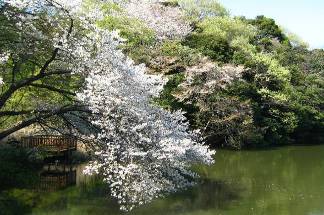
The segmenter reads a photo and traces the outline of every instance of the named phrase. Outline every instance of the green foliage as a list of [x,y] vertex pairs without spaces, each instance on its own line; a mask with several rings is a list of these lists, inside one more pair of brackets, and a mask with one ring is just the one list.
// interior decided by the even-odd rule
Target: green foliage
[[[243,17],[230,17],[227,10],[215,0],[172,0],[164,2],[165,6],[179,7],[183,10],[195,29],[184,41],[166,40],[158,42],[154,31],[146,26],[142,21],[125,16],[121,7],[114,3],[109,3],[96,0],[89,0],[85,7],[91,8],[93,4],[100,4],[105,14],[105,18],[97,22],[99,26],[111,30],[119,30],[122,37],[126,39],[122,49],[137,63],[145,63],[150,72],[168,75],[169,80],[165,86],[159,98],[154,99],[155,104],[170,110],[182,109],[188,112],[187,115],[192,127],[202,129],[207,140],[211,144],[240,148],[252,145],[288,143],[305,140],[320,142],[324,140],[324,99],[324,50],[318,50],[309,51],[303,43],[286,34],[272,19],[264,16],[259,16],[254,19],[247,19]],[[5,71],[12,71],[15,67],[19,66],[21,72],[14,78],[21,80],[39,71],[41,67],[31,62],[36,61],[42,64],[49,58],[53,49],[51,41],[47,40],[40,41],[32,37],[24,43],[26,47],[21,52],[21,47],[15,45],[15,41],[23,39],[24,32],[19,32],[13,22],[0,13],[0,37],[6,40],[0,40],[0,50],[12,53],[9,62],[0,68]],[[205,55],[211,63],[222,65],[227,64],[244,66],[244,71],[238,80],[232,81],[224,87],[214,87],[208,95],[193,99],[190,104],[186,100],[181,100],[175,96],[179,91],[179,85],[191,78],[194,72],[188,70],[194,66],[197,71]],[[50,106],[59,103],[65,105],[71,104],[71,99],[45,89],[27,87],[16,92],[3,110],[22,110],[26,108],[34,109],[40,103]],[[58,88],[76,92],[83,80],[78,76],[67,76],[63,81],[61,77],[51,77],[35,84],[57,85]],[[53,26],[46,26],[46,22],[40,19],[35,21],[40,31],[49,38],[60,32]],[[195,78],[195,84],[204,87],[208,77],[214,70],[207,70]],[[14,116],[2,121],[1,127],[7,127],[12,124],[23,119],[22,116]],[[7,89],[12,79],[12,73],[5,72],[2,76],[5,83],[2,87],[2,91]],[[215,81],[221,83],[226,80],[226,75],[221,76],[217,73],[210,82]],[[42,49],[36,49],[27,45],[38,43]],[[25,56],[25,50],[36,53],[32,56]]]
[[[19,18],[16,14],[24,14],[26,11],[17,11],[9,6],[7,7],[1,7],[0,21],[5,23],[0,25],[0,35],[1,39],[0,46],[0,54],[7,53],[9,58],[6,64],[0,64],[0,68],[1,72],[0,77],[3,78],[4,83],[0,88],[0,94],[2,95],[12,86],[24,82],[29,78],[38,74],[43,66],[52,56],[55,49],[53,40],[58,35],[63,35],[69,27],[69,22],[66,17],[56,14],[56,11],[51,11],[51,15],[56,18],[60,23],[62,28],[57,27],[58,23],[51,23],[45,12],[33,18],[33,25],[29,25],[18,27],[16,23],[20,23]],[[82,79],[77,75],[72,75],[54,75],[43,78],[26,85],[16,90],[11,94],[9,98],[1,109],[1,111],[14,111],[18,112],[30,110],[38,110],[47,107],[56,107],[59,105],[65,106],[73,104],[73,93],[77,91],[82,83]],[[7,116],[2,116],[0,120],[0,130],[2,131],[36,115],[33,113],[26,114]],[[38,87],[41,85],[67,92],[71,94],[63,94],[45,87]],[[82,34],[83,30],[78,28],[79,23],[76,20],[74,24],[75,30]],[[10,16],[4,16],[5,12],[11,14]],[[64,61],[58,64],[65,65]],[[37,35],[32,32],[37,31]],[[50,69],[57,69],[52,67]]]
[[155,99],[155,103],[162,107],[170,110],[174,110],[181,109],[183,106],[183,104],[176,99],[173,94],[174,93],[176,92],[178,85],[184,81],[184,74],[180,73],[181,74],[177,74],[171,75],[168,77],[169,79],[164,88],[162,92],[159,97]]
[[263,16],[258,16],[254,19],[251,19],[247,20],[247,22],[257,27],[258,28],[258,32],[256,36],[256,41],[268,41],[272,39],[276,39],[281,43],[285,44],[289,44],[289,40],[287,36],[283,33],[282,29],[275,23],[274,19],[268,18],[262,15]]
[[100,4],[101,8],[105,15],[105,17],[97,23],[99,27],[111,30],[118,30],[122,38],[126,39],[125,43],[122,46],[123,50],[129,54],[131,58],[137,62],[149,62],[150,58],[150,52],[147,53],[150,47],[154,46],[156,42],[156,36],[154,30],[149,28],[140,20],[126,16],[122,8],[115,3],[107,2],[104,3],[100,2],[92,2],[92,4]]
[[228,16],[229,12],[216,0],[202,0],[198,1],[194,0],[177,0],[178,5],[185,11],[189,19],[193,21],[198,21],[207,17],[224,16]]
[[167,6],[174,7],[178,7],[179,5],[179,4],[177,0],[168,0],[170,1],[165,1],[161,2],[162,5]]
[[1,192],[0,195],[0,208],[1,214],[5,215],[20,214],[30,214],[32,210],[32,209],[40,199],[38,194],[32,191],[24,189],[11,189],[13,190]]
[[120,35],[127,40],[124,47],[123,48],[130,52],[135,49],[139,46],[150,46],[154,44],[155,40],[155,35],[154,31],[145,26],[142,22],[136,19],[123,16],[118,17],[111,15],[107,15],[104,19],[98,22],[98,25],[103,28],[105,28],[111,30],[118,30],[120,31]]
[[0,186],[0,190],[6,189],[10,189],[12,187],[24,187],[28,185],[33,184],[37,178],[37,172],[40,166],[40,162],[42,159],[41,153],[33,150],[28,150],[21,148],[14,147],[9,145],[1,144],[0,147],[0,179],[1,183]]
[[[203,53],[219,63],[231,63],[244,65],[246,69],[243,74],[241,81],[234,82],[225,92],[215,88],[214,95],[204,100],[206,108],[196,112],[194,122],[198,128],[208,127],[205,134],[209,141],[217,144],[236,148],[257,143],[276,144],[295,142],[313,135],[312,139],[316,142],[323,140],[323,89],[323,51],[308,51],[302,43],[296,43],[292,46],[289,39],[272,19],[260,16],[255,19],[248,20],[244,18],[232,18],[227,16],[207,18],[195,24],[197,28],[187,39],[184,44]],[[250,111],[244,111],[244,105],[247,101],[250,105]],[[233,120],[234,113],[240,114],[239,121]],[[244,119],[250,124],[243,123]]]
[[204,54],[217,61],[229,63],[232,59],[236,49],[235,43],[239,40],[243,39],[248,41],[253,38],[255,34],[255,30],[252,26],[245,23],[239,19],[235,19],[228,17],[211,17],[213,18],[208,18],[197,24],[197,28],[195,32],[189,37],[185,43],[190,47],[194,48],[198,50]]
[[163,43],[161,49],[161,54],[164,56],[170,57],[174,57],[178,58],[182,65],[183,64],[185,66],[191,66],[196,64],[200,58],[201,57],[200,52],[187,46],[183,45],[178,41],[167,41]]

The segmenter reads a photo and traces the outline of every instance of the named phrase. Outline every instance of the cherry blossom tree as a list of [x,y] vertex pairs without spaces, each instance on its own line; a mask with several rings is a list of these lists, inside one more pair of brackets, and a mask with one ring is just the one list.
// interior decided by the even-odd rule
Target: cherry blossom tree
[[184,82],[179,85],[177,91],[173,94],[178,100],[188,105],[193,105],[199,109],[190,119],[195,122],[191,123],[201,130],[206,142],[210,144],[220,144],[225,147],[229,147],[235,149],[241,149],[245,142],[258,140],[259,137],[258,130],[253,124],[253,107],[249,100],[243,100],[231,94],[231,87],[235,84],[244,82],[242,77],[247,70],[244,66],[239,66],[228,64],[220,66],[206,57],[204,57],[195,65],[191,67],[187,67],[185,73],[186,78]]
[[181,39],[188,35],[192,30],[190,23],[186,18],[184,12],[177,6],[169,6],[162,3],[166,1],[151,0],[151,1],[136,0],[132,0],[121,4],[125,10],[128,16],[134,17],[139,19],[144,22],[147,26],[155,31],[158,39],[160,40],[171,39]]
[[[123,54],[118,48],[123,41],[116,32],[109,32],[104,30],[96,29],[88,37],[93,38],[90,44],[95,44],[96,53],[86,58],[81,58],[85,54],[81,53],[80,60],[76,64],[76,73],[88,74],[86,80],[84,89],[78,93],[78,99],[88,106],[93,114],[90,118],[93,125],[98,129],[93,133],[84,137],[90,141],[96,141],[97,159],[88,166],[86,173],[90,174],[97,173],[102,173],[110,187],[112,196],[117,198],[122,210],[131,210],[134,206],[144,204],[159,196],[185,188],[194,184],[193,180],[199,176],[190,170],[190,165],[200,163],[210,164],[214,161],[211,156],[215,153],[202,143],[198,132],[189,131],[189,125],[181,111],[172,113],[152,104],[152,97],[157,96],[163,88],[165,81],[161,76],[145,74],[145,65],[134,65],[133,61]],[[73,50],[79,49],[73,46]]]
[[102,173],[109,184],[113,196],[117,198],[123,210],[127,210],[138,204],[146,203],[159,196],[192,185],[192,179],[198,176],[189,169],[191,164],[198,163],[211,164],[213,152],[200,143],[199,135],[194,132],[190,132],[185,118],[181,112],[172,113],[150,104],[152,96],[157,96],[162,88],[164,81],[160,76],[145,74],[145,68],[142,64],[137,66],[118,49],[118,38],[112,38],[107,34],[98,48],[97,57],[88,60],[92,69],[86,80],[86,88],[77,95],[93,112],[92,123],[101,130],[88,138],[94,138],[98,145],[97,160],[90,165],[86,173]]
[[[94,24],[102,14],[97,12],[99,8],[83,11],[81,1],[56,0],[34,0],[30,1],[20,0],[9,1],[5,0],[4,5],[24,13],[21,22],[18,27],[22,26],[27,35],[31,35],[41,45],[44,40],[52,52],[48,59],[34,58],[40,60],[34,64],[39,66],[31,73],[6,87],[0,98],[4,106],[15,93],[28,86],[45,87],[41,81],[49,76],[54,75],[68,74],[76,78],[82,83],[73,99],[65,106],[61,107],[56,104],[42,103],[34,110],[15,111],[11,114],[33,114],[29,117],[2,134],[6,134],[23,127],[46,119],[53,116],[60,116],[72,127],[70,131],[88,141],[94,143],[96,157],[86,170],[86,174],[102,174],[110,189],[111,195],[117,199],[123,210],[130,210],[135,206],[150,202],[153,199],[189,186],[193,185],[198,175],[190,170],[191,165],[199,163],[212,164],[214,151],[210,149],[201,142],[199,132],[189,130],[188,122],[181,111],[171,112],[162,109],[152,103],[152,98],[158,95],[162,89],[165,81],[161,76],[145,74],[145,65],[136,65],[118,48],[123,41],[117,31],[109,31],[99,28]],[[73,122],[65,113],[75,114],[89,123],[92,128],[84,132],[78,128],[79,124]],[[59,31],[46,34],[35,24],[34,19],[45,20],[48,25],[54,25]],[[55,92],[68,94],[63,90],[46,85],[46,88]],[[6,110],[1,114],[11,112]]]

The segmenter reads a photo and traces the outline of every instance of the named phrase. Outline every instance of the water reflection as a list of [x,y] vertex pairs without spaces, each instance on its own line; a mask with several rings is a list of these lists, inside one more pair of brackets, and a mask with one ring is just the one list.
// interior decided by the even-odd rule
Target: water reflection
[[[186,191],[174,194],[165,198],[156,200],[150,204],[143,207],[137,208],[133,211],[126,214],[131,215],[164,215],[193,214],[199,214],[203,211],[211,211],[210,212],[228,209],[233,202],[240,201],[240,193],[242,189],[240,187],[229,185],[222,181],[204,180],[199,185],[187,190]],[[121,215],[125,213],[119,211],[119,207],[115,200],[108,197],[108,193],[107,186],[101,182],[101,180],[97,178],[91,178],[85,183],[80,183],[78,186],[67,189],[61,191],[48,194],[44,200],[37,205],[33,210],[33,214],[38,215],[66,214],[85,215],[99,215],[97,214]]]
[[76,185],[76,167],[68,164],[45,164],[43,167],[42,171],[40,173],[39,183],[36,184],[36,189],[37,191],[46,192],[51,192],[66,188],[70,186]]
[[[82,181],[83,179],[82,171],[83,167],[82,165],[75,166],[70,164],[61,163],[55,162],[57,163],[49,163],[45,164],[39,169],[20,169],[26,175],[22,178],[20,175],[12,174],[6,178],[10,181],[11,177],[13,182],[16,177],[20,177],[19,182],[24,182],[22,183],[16,184],[16,188],[13,183],[2,190],[0,190],[0,215],[32,214],[33,209],[48,201],[48,196],[49,196],[55,193],[65,192],[69,188],[75,188],[78,181]],[[24,177],[26,177],[27,179],[28,184],[25,183]],[[31,174],[33,177],[29,177]],[[1,174],[7,174],[5,173],[0,173]]]
[[186,191],[182,192],[169,196],[164,199],[157,200],[151,204],[145,207],[136,209],[130,214],[142,215],[150,215],[154,210],[154,214],[161,215],[195,214],[201,214],[202,212],[206,213],[212,211],[218,211],[225,210],[229,209],[234,202],[240,201],[243,188],[237,185],[234,186],[224,181],[219,181],[212,179],[205,179],[200,183],[196,186]]
[[[216,164],[210,167],[203,166],[197,167],[197,171],[202,175],[202,181],[196,186],[182,192],[176,193],[165,198],[155,200],[150,204],[137,208],[126,215],[255,215],[317,215],[324,214],[324,145],[308,147],[289,147],[271,150],[259,151],[246,151],[236,152],[219,150],[216,156]],[[12,189],[7,191],[0,196],[0,214],[10,215],[14,214],[53,215],[122,215],[115,200],[108,197],[107,187],[99,177],[89,177],[82,174],[84,165],[74,166],[54,166],[44,166],[37,182],[38,189]]]

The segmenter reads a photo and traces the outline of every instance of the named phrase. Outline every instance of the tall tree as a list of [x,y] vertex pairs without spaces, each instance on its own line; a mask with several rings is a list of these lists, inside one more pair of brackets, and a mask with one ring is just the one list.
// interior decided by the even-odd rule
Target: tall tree
[[[117,199],[123,210],[129,210],[138,205],[149,202],[155,198],[192,185],[198,176],[190,168],[192,164],[201,163],[212,164],[214,151],[202,144],[199,133],[188,130],[188,123],[182,112],[170,112],[154,105],[151,101],[162,89],[165,82],[161,76],[145,74],[145,65],[135,65],[119,48],[122,40],[116,31],[109,31],[99,28],[94,24],[101,16],[97,8],[84,12],[81,1],[79,5],[70,5],[70,1],[38,0],[27,2],[22,0],[6,1],[3,5],[5,11],[14,11],[12,17],[24,16],[26,32],[25,37],[35,39],[30,45],[30,41],[22,42],[22,53],[18,60],[23,59],[24,54],[31,52],[32,57],[28,57],[18,69],[14,70],[16,64],[13,57],[16,53],[9,49],[3,52],[8,58],[4,60],[5,75],[3,75],[4,89],[0,98],[3,104],[1,107],[3,116],[22,115],[27,115],[10,128],[6,128],[0,133],[2,137],[29,124],[42,123],[49,118],[53,121],[53,117],[61,118],[63,122],[72,127],[71,133],[93,143],[96,154],[95,160],[87,167],[86,174],[101,173],[110,187],[111,195]],[[35,99],[26,105],[19,102],[22,108],[33,107],[32,109],[11,110],[10,102],[17,98],[17,93],[28,87],[45,90],[62,96],[57,98],[50,94],[43,97],[38,97],[38,91],[32,91],[28,101]],[[90,129],[85,131],[81,127],[88,121]],[[55,86],[63,80],[64,87]],[[10,17],[7,12],[3,15],[10,21]],[[18,74],[14,80],[10,81],[14,74]],[[14,21],[12,26],[17,27]]]

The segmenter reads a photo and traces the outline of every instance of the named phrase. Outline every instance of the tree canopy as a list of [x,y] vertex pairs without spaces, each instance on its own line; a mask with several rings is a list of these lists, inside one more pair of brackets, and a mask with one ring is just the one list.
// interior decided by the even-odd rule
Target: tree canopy
[[305,141],[318,143],[323,141],[324,127],[324,72],[324,50],[308,50],[305,44],[293,38],[270,18],[261,15],[253,19],[231,16],[228,11],[215,0],[194,1],[190,0],[145,0],[119,1],[80,0],[76,1],[60,0],[0,0],[0,140],[28,126],[35,125],[40,133],[57,133],[75,136],[86,143],[96,155],[85,173],[103,175],[111,190],[111,195],[117,199],[123,210],[129,210],[136,206],[149,202],[155,198],[192,185],[198,176],[191,169],[191,165],[198,163],[211,164],[214,152],[204,142],[213,147],[219,146],[237,149],[270,145],[282,145]]

